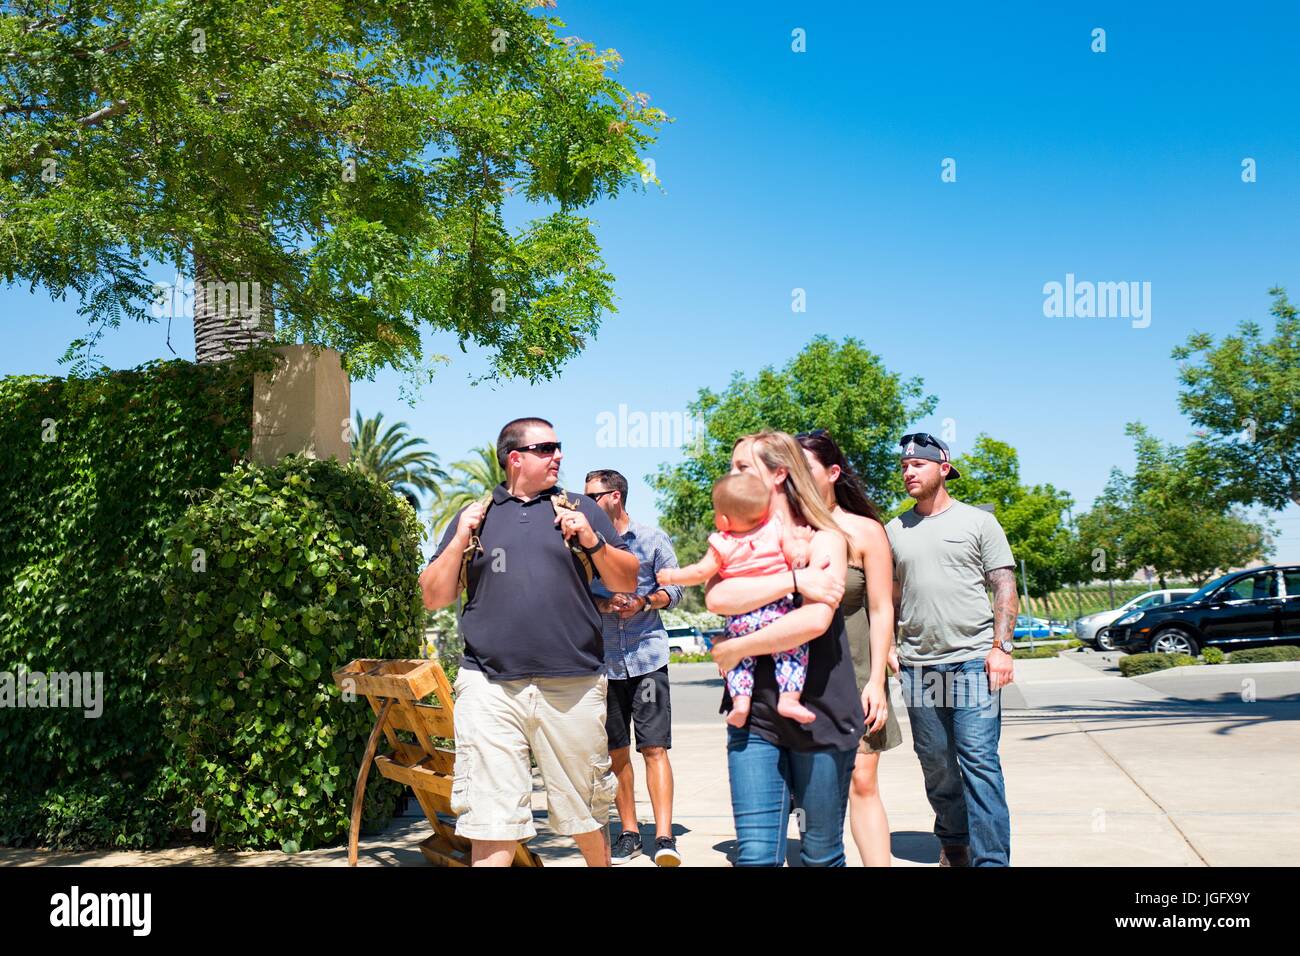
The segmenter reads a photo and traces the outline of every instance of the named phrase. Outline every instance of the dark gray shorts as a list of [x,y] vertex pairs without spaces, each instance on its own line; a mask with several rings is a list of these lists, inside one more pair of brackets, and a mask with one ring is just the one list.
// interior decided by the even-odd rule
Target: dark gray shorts
[[608,680],[606,729],[610,751],[631,746],[631,729],[635,729],[636,747],[639,752],[647,747],[671,748],[671,715],[668,667],[664,665],[660,669],[641,676]]

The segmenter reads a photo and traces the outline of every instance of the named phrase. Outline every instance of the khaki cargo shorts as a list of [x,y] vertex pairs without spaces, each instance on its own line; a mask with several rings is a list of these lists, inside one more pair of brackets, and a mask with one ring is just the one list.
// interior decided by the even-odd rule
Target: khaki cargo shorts
[[529,753],[535,758],[547,793],[548,823],[553,832],[570,836],[598,830],[606,825],[617,782],[612,774],[605,727],[607,678],[604,674],[574,677],[537,677],[514,680],[489,680],[482,672],[462,667],[456,679],[454,716],[456,747],[451,809],[457,815],[456,834],[475,840],[527,840],[536,835],[531,806],[532,782]]

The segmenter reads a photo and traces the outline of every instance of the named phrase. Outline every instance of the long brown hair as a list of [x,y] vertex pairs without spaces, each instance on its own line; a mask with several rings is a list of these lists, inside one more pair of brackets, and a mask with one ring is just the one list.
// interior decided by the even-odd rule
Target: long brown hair
[[823,467],[839,466],[841,474],[832,487],[837,504],[847,512],[866,517],[882,523],[879,511],[868,496],[860,480],[841,449],[827,431],[820,430],[796,436],[796,441],[807,451],[812,453]]
[[842,531],[824,501],[818,493],[802,449],[792,436],[785,432],[765,429],[759,432],[741,436],[733,445],[733,456],[736,447],[743,442],[752,442],[754,454],[770,472],[784,467],[787,474],[783,489],[792,514],[795,519],[819,530],[830,530],[842,535]]

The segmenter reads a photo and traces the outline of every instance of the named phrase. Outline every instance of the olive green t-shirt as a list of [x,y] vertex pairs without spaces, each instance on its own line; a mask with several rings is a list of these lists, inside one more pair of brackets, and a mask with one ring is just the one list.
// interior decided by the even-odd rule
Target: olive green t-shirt
[[992,649],[994,616],[984,584],[987,573],[997,568],[1014,567],[1014,560],[1004,531],[991,513],[955,500],[948,509],[925,518],[910,509],[885,525],[894,558],[895,576],[901,588],[899,616],[899,658],[901,664],[920,665],[961,662],[984,656]]

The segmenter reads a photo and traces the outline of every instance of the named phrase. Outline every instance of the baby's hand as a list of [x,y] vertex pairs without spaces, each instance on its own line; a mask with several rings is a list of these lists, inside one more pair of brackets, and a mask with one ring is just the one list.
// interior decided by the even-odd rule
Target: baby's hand
[[811,543],[815,532],[811,527],[799,526],[790,530],[786,546],[787,556],[794,568],[803,568],[808,566],[811,550]]
[[661,585],[672,585],[678,583],[680,573],[680,569],[662,569],[657,572],[656,577],[657,583]]

